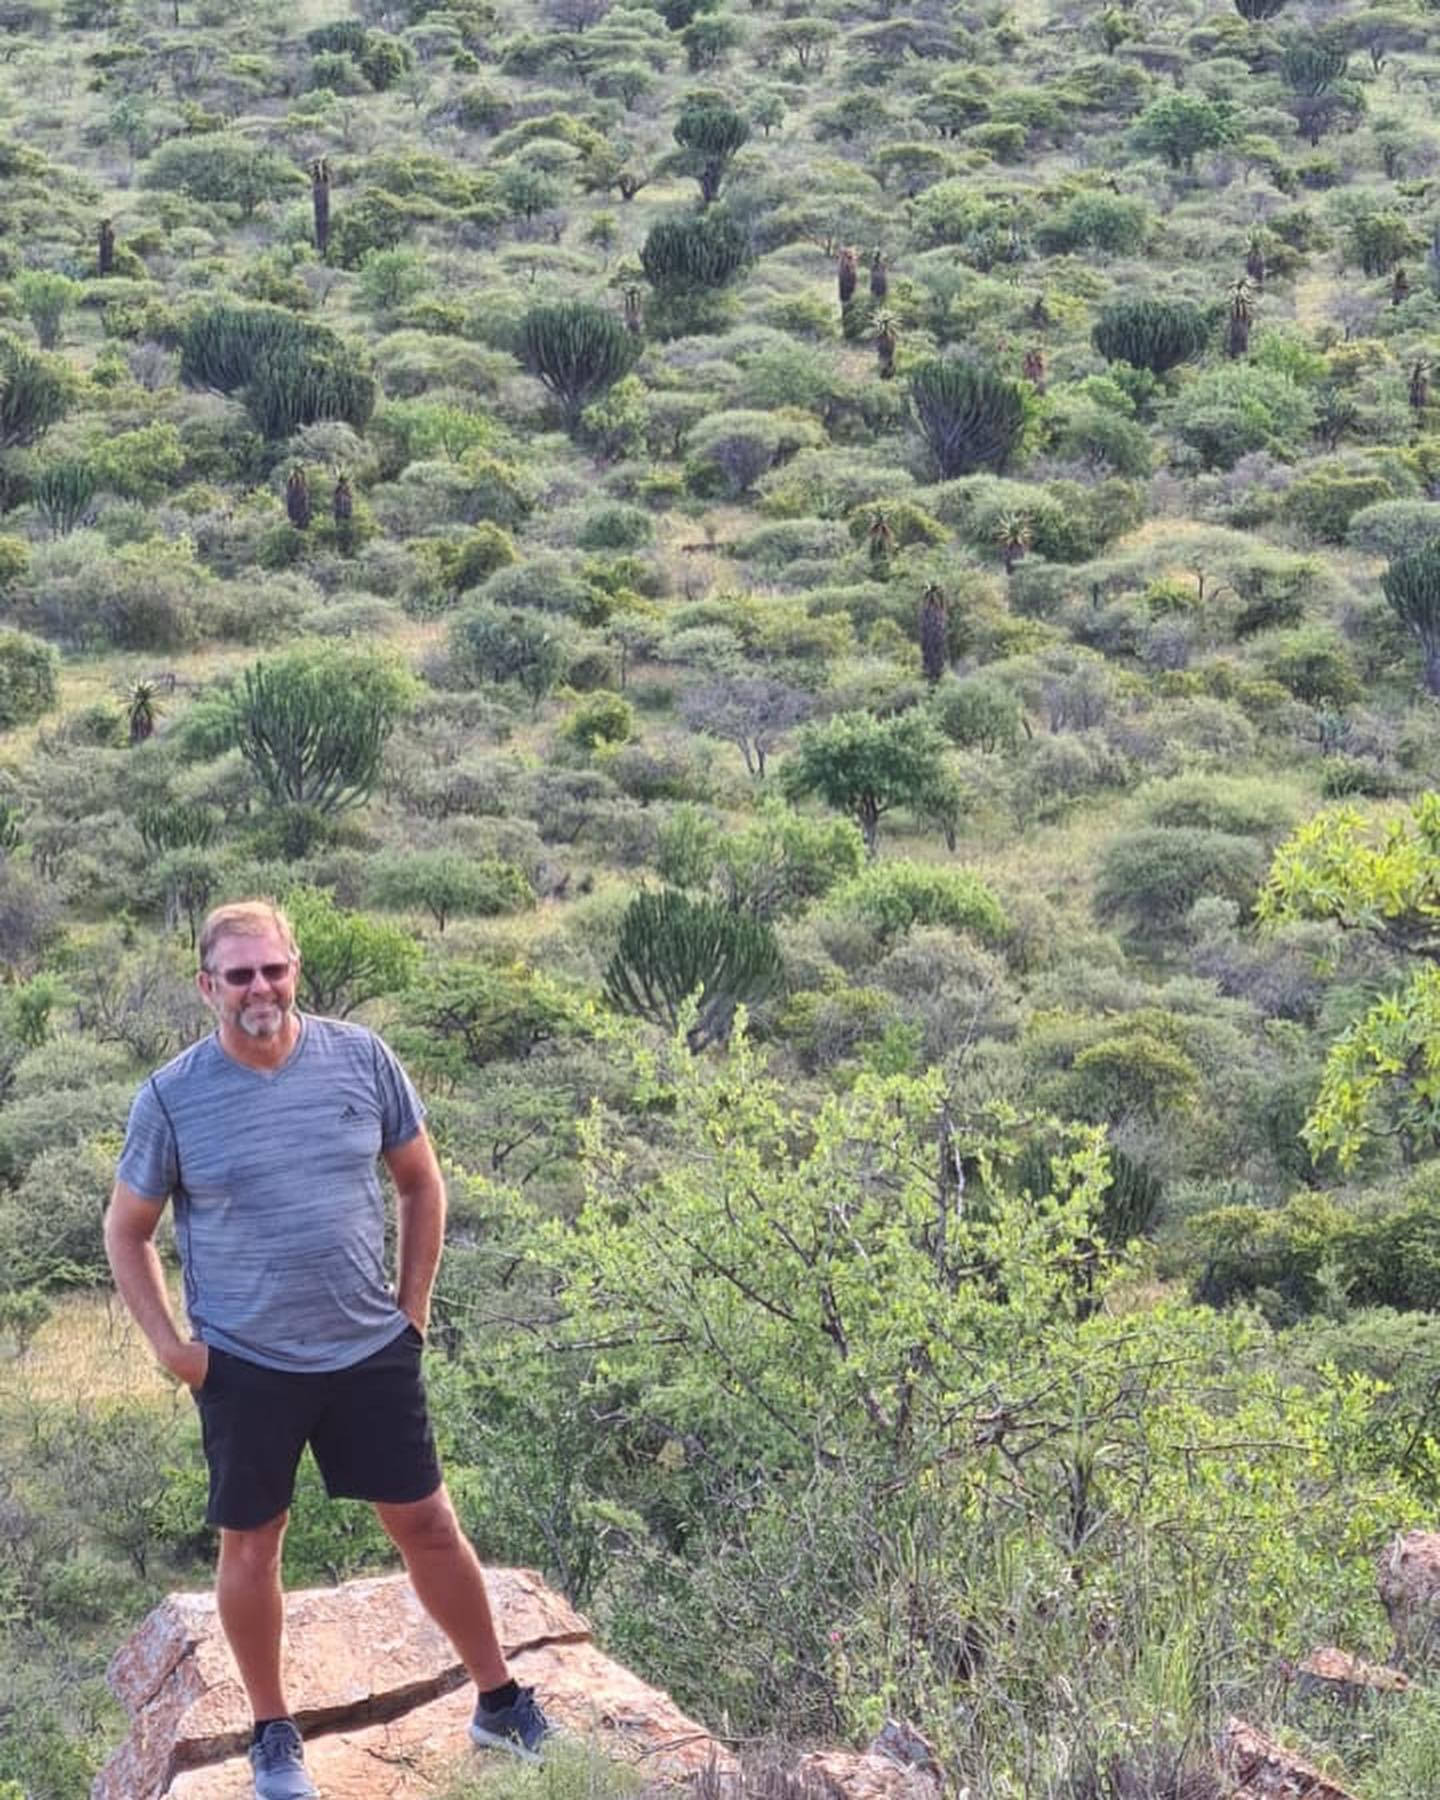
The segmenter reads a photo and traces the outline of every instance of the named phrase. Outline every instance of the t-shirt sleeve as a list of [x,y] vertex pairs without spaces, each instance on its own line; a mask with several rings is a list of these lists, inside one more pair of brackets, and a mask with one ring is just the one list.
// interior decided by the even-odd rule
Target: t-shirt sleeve
[[124,1144],[117,1168],[117,1177],[141,1197],[164,1202],[178,1183],[179,1173],[174,1132],[170,1121],[155,1091],[153,1081],[147,1081],[140,1089],[131,1107]]
[[376,1077],[381,1105],[382,1134],[381,1151],[392,1150],[414,1138],[422,1127],[426,1110],[407,1074],[390,1048],[377,1035],[374,1039]]

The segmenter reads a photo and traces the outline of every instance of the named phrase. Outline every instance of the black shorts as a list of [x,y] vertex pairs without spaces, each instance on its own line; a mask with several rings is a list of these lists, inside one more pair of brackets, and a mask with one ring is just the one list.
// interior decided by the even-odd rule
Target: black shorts
[[422,1338],[410,1324],[390,1344],[354,1365],[334,1372],[302,1373],[273,1370],[211,1347],[206,1378],[196,1394],[210,1479],[207,1521],[214,1526],[244,1531],[264,1524],[289,1508],[301,1453],[309,1443],[330,1496],[402,1504],[428,1498],[441,1484],[441,1472],[429,1423],[421,1371]]

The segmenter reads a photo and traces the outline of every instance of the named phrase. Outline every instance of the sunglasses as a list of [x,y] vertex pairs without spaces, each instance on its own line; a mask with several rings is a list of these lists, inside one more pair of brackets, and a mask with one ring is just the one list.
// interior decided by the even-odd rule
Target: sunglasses
[[258,969],[252,966],[240,966],[218,970],[206,971],[214,977],[218,976],[226,985],[238,989],[246,988],[252,984],[258,972],[268,984],[277,985],[291,973],[292,961],[261,964]]

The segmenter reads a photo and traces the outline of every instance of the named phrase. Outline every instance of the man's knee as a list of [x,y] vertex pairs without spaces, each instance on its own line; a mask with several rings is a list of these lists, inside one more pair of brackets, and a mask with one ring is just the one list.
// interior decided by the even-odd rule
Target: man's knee
[[402,1503],[376,1503],[376,1512],[383,1527],[402,1553],[432,1553],[450,1550],[464,1543],[458,1520],[444,1485],[421,1501]]
[[222,1571],[240,1573],[248,1577],[262,1576],[279,1568],[284,1534],[288,1521],[288,1510],[256,1527],[242,1529],[222,1528],[220,1534],[220,1560]]

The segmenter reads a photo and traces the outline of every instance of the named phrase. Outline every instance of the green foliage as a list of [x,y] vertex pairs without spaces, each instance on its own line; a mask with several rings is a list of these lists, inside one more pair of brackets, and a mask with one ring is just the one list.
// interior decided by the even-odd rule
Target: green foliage
[[749,237],[741,225],[719,207],[693,218],[677,217],[660,219],[649,231],[642,246],[640,260],[645,277],[662,297],[724,288],[750,259]]
[[707,207],[717,199],[731,161],[749,139],[750,122],[720,94],[706,89],[688,94],[682,102],[674,128],[674,137],[683,152],[679,160],[685,171],[696,179],[700,188],[702,206]]
[[1117,301],[1104,308],[1091,334],[1095,349],[1109,362],[1125,362],[1159,375],[1198,355],[1210,337],[1210,325],[1198,308],[1189,302],[1142,299]]
[[506,609],[483,600],[467,607],[452,623],[448,639],[449,655],[455,674],[464,681],[517,682],[535,708],[564,675],[573,654],[572,640],[558,621],[532,613]]
[[141,185],[147,189],[180,193],[200,202],[235,205],[248,218],[262,202],[278,198],[303,180],[298,170],[280,154],[241,137],[219,131],[172,139],[149,158],[141,174]]
[[1143,249],[1150,226],[1150,212],[1143,201],[1103,191],[1089,191],[1072,195],[1060,209],[1043,220],[1036,231],[1037,244],[1047,255],[1092,249],[1115,255],[1135,255]]
[[1283,516],[1297,523],[1313,537],[1327,544],[1346,543],[1351,518],[1357,513],[1394,497],[1394,487],[1382,473],[1334,463],[1317,465],[1306,472],[1287,490],[1281,509]]
[[232,693],[235,743],[273,805],[330,814],[361,804],[374,788],[386,739],[409,702],[413,683],[395,663],[372,652],[327,646],[297,648],[249,667]]
[[1427,500],[1383,499],[1351,512],[1347,525],[1345,541],[1350,547],[1368,555],[1385,557],[1393,561],[1428,547],[1440,540],[1440,520],[1436,516],[1433,502]]
[[67,459],[44,464],[31,483],[31,501],[52,536],[61,537],[76,529],[85,519],[98,487],[96,470],[88,460]]
[[1355,665],[1344,643],[1334,633],[1322,627],[1309,627],[1301,630],[1268,634],[1264,642],[1263,668],[1266,674],[1305,704],[1316,707],[1344,708],[1361,698],[1363,690]]
[[826,910],[861,922],[885,942],[919,926],[943,926],[955,931],[969,931],[983,940],[998,940],[1007,930],[1006,914],[990,888],[968,872],[901,860],[873,864],[830,893]]
[[1232,107],[1225,101],[1207,99],[1187,92],[1173,92],[1149,104],[1132,130],[1132,143],[1143,153],[1161,155],[1171,168],[1193,173],[1196,156],[1226,146],[1237,134],[1237,126]]
[[58,344],[65,317],[79,302],[83,290],[81,284],[58,272],[42,270],[24,270],[14,284],[15,297],[21,309],[30,320],[42,350],[52,350]]
[[1026,402],[1020,386],[981,364],[956,359],[927,361],[911,371],[910,400],[917,421],[942,479],[948,479],[986,468],[1001,472],[1018,446],[1027,421]]
[[535,898],[531,883],[522,869],[496,858],[473,859],[451,850],[415,850],[379,859],[375,883],[379,903],[392,908],[428,911],[441,934],[453,916],[490,917],[533,907]]
[[1101,919],[1124,921],[1137,935],[1173,930],[1197,900],[1210,894],[1228,898],[1248,910],[1264,875],[1263,849],[1248,838],[1224,832],[1190,827],[1153,827],[1122,834],[1110,840],[1100,860],[1095,889],[1095,908]]
[[912,711],[883,721],[866,712],[841,713],[824,722],[803,725],[782,771],[782,787],[790,798],[812,794],[856,820],[870,857],[876,853],[880,818],[897,806],[921,807],[941,779],[944,741],[927,716]]
[[1171,420],[1179,439],[1193,449],[1207,468],[1230,469],[1247,453],[1263,450],[1283,459],[1295,457],[1315,420],[1315,401],[1307,391],[1283,375],[1258,367],[1229,362],[1203,371],[1183,390],[1175,405]]
[[1013,751],[1018,744],[1022,719],[1021,703],[1012,690],[992,678],[973,676],[943,681],[937,688],[931,704],[932,713],[941,730],[956,745],[989,753]]
[[604,308],[582,302],[532,307],[521,320],[517,351],[530,372],[538,377],[559,404],[566,429],[574,431],[585,408],[598,399],[630,370],[639,347],[619,318]]
[[359,352],[330,330],[277,307],[221,302],[196,310],[185,323],[181,337],[181,375],[188,384],[230,394],[240,391],[260,435],[274,440],[291,436],[302,426],[321,420],[342,420],[359,430],[367,423],[374,406],[375,384]]
[[637,893],[622,915],[617,948],[605,972],[605,994],[618,1009],[676,1029],[682,1026],[692,1052],[729,1038],[737,1009],[763,999],[781,983],[783,968],[778,945],[770,925],[717,902],[691,900],[679,892]]
[[1387,603],[1399,621],[1416,639],[1423,651],[1425,687],[1433,695],[1440,695],[1440,538],[1393,560],[1382,577],[1382,589]]
[[566,719],[563,729],[565,739],[587,753],[592,753],[602,746],[627,742],[633,737],[635,729],[634,710],[622,695],[601,691],[587,696],[579,702]]
[[53,647],[41,640],[21,631],[0,631],[0,730],[32,722],[57,705],[59,659]]
[[301,955],[299,992],[302,1005],[313,1012],[344,1018],[369,999],[403,993],[411,986],[420,965],[421,949],[411,932],[338,905],[330,892],[311,886],[288,890],[282,902],[294,928]]
[[74,396],[75,384],[70,371],[60,359],[41,353],[30,352],[8,333],[0,333],[0,451],[30,447],[64,416]]

